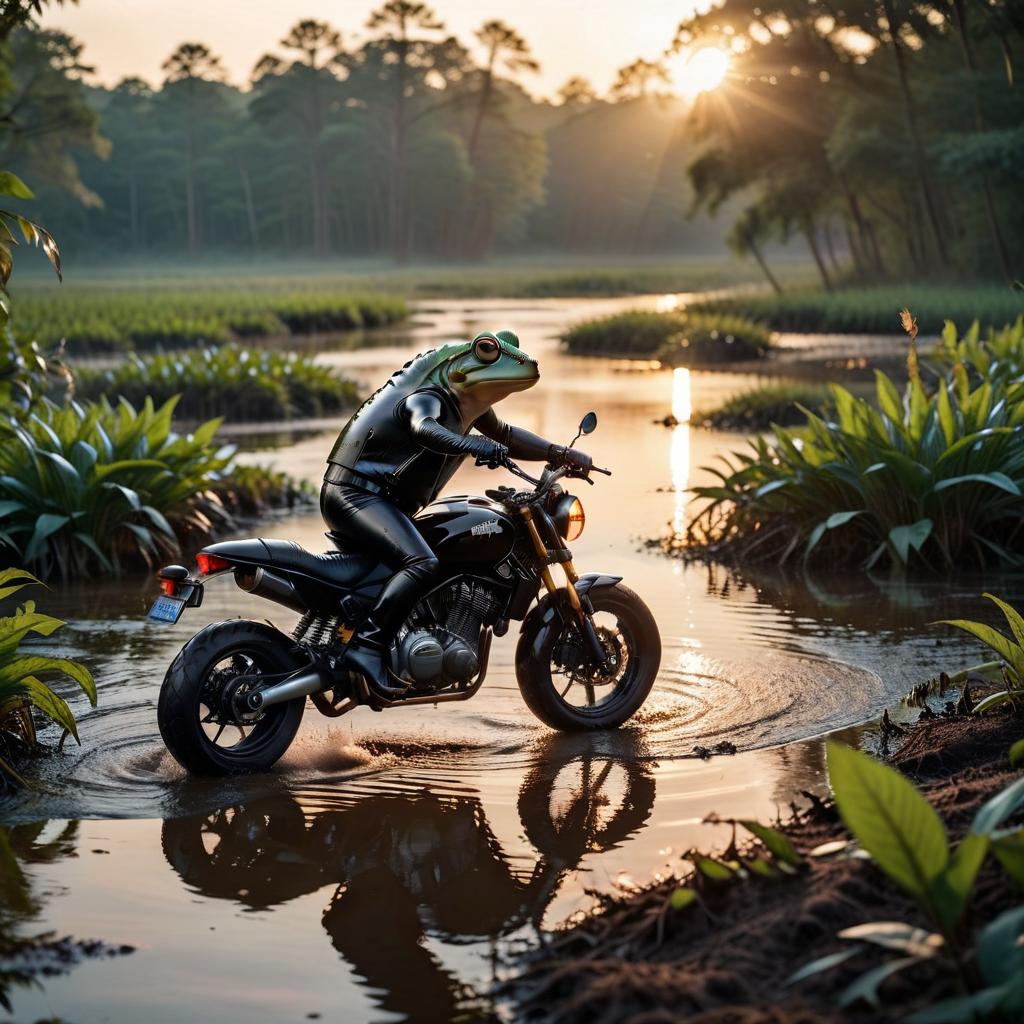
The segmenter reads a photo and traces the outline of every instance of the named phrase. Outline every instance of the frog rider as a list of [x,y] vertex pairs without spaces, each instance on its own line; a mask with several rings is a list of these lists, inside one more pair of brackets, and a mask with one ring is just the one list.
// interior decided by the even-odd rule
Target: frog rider
[[434,500],[467,455],[495,469],[508,457],[590,470],[593,460],[581,451],[556,445],[526,430],[502,422],[492,407],[507,395],[530,388],[540,379],[537,363],[520,349],[517,335],[510,330],[478,334],[472,342],[448,344],[414,357],[363,403],[342,430],[329,457],[320,499],[321,512],[331,531],[354,550],[369,551],[393,571],[362,629],[346,650],[345,662],[386,687],[390,647],[400,626],[437,575],[440,563],[409,517]]

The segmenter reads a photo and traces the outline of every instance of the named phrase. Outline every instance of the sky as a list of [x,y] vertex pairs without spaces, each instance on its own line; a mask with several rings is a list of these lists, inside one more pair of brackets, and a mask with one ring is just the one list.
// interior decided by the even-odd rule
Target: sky
[[[243,85],[257,59],[275,45],[295,21],[309,17],[327,21],[342,31],[348,47],[364,38],[367,14],[378,4],[363,0],[151,0],[80,0],[79,6],[49,7],[41,20],[45,27],[66,30],[85,44],[84,61],[97,67],[97,81],[110,85],[131,74],[157,85],[161,79],[160,64],[183,41],[203,42],[222,58],[233,82]],[[551,96],[570,75],[583,74],[603,93],[611,83],[618,68],[639,57],[656,58],[672,40],[677,24],[702,3],[697,0],[433,0],[431,6],[465,46],[473,41],[472,32],[487,19],[501,18],[525,36],[541,66],[541,73],[523,75],[522,84],[536,95]]]

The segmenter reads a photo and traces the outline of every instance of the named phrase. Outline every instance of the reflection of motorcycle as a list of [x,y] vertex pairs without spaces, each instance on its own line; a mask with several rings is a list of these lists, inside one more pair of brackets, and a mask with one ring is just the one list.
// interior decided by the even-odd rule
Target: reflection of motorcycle
[[587,853],[610,849],[644,826],[654,804],[654,780],[629,733],[552,737],[544,740],[519,792],[520,821],[539,858],[528,875],[515,870],[492,831],[479,797],[415,794],[374,796],[331,809],[306,812],[292,796],[280,794],[203,815],[167,820],[162,831],[165,857],[186,884],[205,896],[233,900],[253,908],[267,908],[329,885],[339,886],[321,920],[335,947],[375,991],[383,1009],[420,1020],[450,1020],[456,1015],[462,987],[422,943],[427,935],[452,943],[505,935],[529,923],[538,928],[566,873],[573,870]]
[[[291,637],[264,623],[236,619],[207,626],[188,642],[169,667],[158,701],[158,723],[169,752],[192,774],[217,775],[267,770],[287,750],[298,729],[308,694],[319,711],[333,718],[361,704],[380,709],[470,699],[483,684],[492,636],[504,636],[513,621],[522,621],[515,659],[517,680],[527,706],[547,725],[565,732],[616,729],[637,711],[651,690],[660,662],[660,635],[648,607],[617,575],[577,574],[568,545],[583,532],[583,504],[558,483],[571,476],[589,478],[586,471],[549,464],[537,480],[506,459],[505,468],[532,485],[530,489],[496,488],[481,496],[452,497],[432,503],[414,517],[414,523],[440,561],[441,580],[415,607],[392,645],[388,680],[376,680],[346,668],[345,647],[361,628],[391,572],[372,557],[346,549],[315,555],[289,542],[259,539],[228,541],[208,546],[196,556],[201,574],[193,578],[182,565],[160,570],[162,592],[149,617],[176,622],[186,608],[199,605],[208,579],[231,572],[240,588],[302,613]],[[593,412],[580,425],[581,434],[597,427]],[[557,586],[552,566],[564,569],[565,586]]]

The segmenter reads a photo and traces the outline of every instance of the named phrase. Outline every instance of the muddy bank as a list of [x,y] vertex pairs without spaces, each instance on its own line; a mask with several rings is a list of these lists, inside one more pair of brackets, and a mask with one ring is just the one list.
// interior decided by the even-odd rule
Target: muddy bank
[[[916,905],[867,860],[807,856],[821,845],[850,838],[832,805],[813,798],[782,827],[804,860],[795,874],[716,882],[700,876],[685,881],[700,892],[697,902],[676,911],[671,904],[679,879],[670,879],[628,896],[608,898],[597,912],[549,938],[545,948],[531,957],[509,990],[517,1019],[575,1024],[611,1021],[649,1024],[685,1020],[694,1024],[815,1024],[822,1022],[877,1022],[901,1019],[917,1008],[950,994],[949,970],[934,962],[916,965],[884,982],[881,1010],[859,1004],[846,1010],[837,1009],[838,993],[867,970],[886,961],[884,950],[864,952],[829,972],[790,987],[786,979],[812,959],[849,949],[852,943],[835,938],[838,930],[871,921],[902,921],[929,928]],[[889,761],[917,784],[943,817],[954,843],[964,835],[979,805],[1020,775],[1008,766],[1007,749],[1024,734],[1024,716],[1006,713],[977,717],[934,717],[916,725]],[[969,920],[982,924],[1020,900],[999,866],[990,861],[980,872]]]

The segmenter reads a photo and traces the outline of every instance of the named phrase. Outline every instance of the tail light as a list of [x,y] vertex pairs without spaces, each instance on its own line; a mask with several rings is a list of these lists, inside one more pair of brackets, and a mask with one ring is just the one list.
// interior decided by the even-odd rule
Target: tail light
[[208,575],[231,568],[231,563],[227,560],[217,555],[205,552],[199,552],[196,557],[196,562],[202,575]]
[[160,578],[160,590],[166,595],[171,597],[176,596],[178,588],[178,582],[172,579]]

